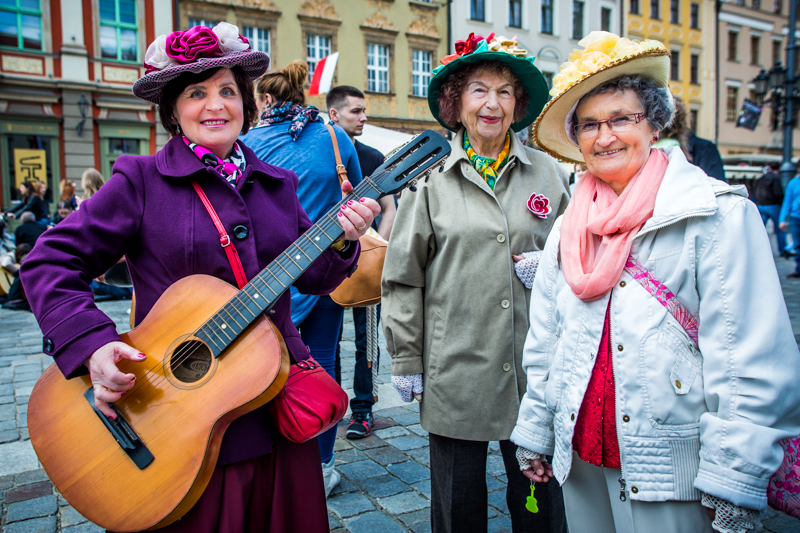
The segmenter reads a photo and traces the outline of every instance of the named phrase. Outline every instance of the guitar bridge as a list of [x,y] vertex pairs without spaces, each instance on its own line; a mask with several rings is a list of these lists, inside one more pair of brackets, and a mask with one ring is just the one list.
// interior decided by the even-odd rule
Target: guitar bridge
[[123,450],[137,466],[141,470],[148,466],[154,459],[153,455],[141,440],[136,432],[125,419],[122,414],[113,403],[108,404],[116,415],[116,419],[110,419],[95,406],[95,399],[93,388],[89,388],[84,396],[87,400],[94,411]]

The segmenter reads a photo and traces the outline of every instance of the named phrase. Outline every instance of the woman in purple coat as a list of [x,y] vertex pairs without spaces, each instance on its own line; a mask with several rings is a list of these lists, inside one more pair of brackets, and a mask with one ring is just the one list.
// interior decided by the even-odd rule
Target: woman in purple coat
[[[134,375],[120,373],[115,363],[123,358],[138,362],[145,358],[135,349],[121,342],[113,322],[95,306],[88,283],[126,255],[137,299],[135,321],[140,324],[162,293],[173,283],[191,274],[211,275],[236,286],[233,270],[220,243],[220,236],[191,182],[197,181],[235,242],[247,279],[253,278],[312,225],[296,196],[298,180],[294,173],[262,162],[237,137],[246,132],[257,114],[252,81],[266,71],[270,60],[264,53],[253,51],[234,25],[222,23],[212,29],[198,26],[157,38],[146,53],[147,74],[134,84],[134,94],[158,105],[161,123],[173,138],[154,156],[122,156],[116,161],[112,178],[74,214],[40,238],[21,275],[31,289],[29,299],[44,335],[44,348],[67,378],[90,373],[98,409],[113,417],[107,404],[118,400],[135,385]],[[329,529],[317,440],[296,445],[279,435],[263,407],[235,420],[225,433],[216,469],[202,497],[187,515],[164,530],[193,532],[286,531],[323,532]],[[357,238],[364,233],[379,210],[377,202],[366,199],[341,210],[338,219],[345,236],[322,255],[295,283],[301,292],[328,295],[354,268],[358,253]],[[268,313],[280,331],[293,360],[306,358],[307,351],[290,319],[290,298],[287,290]]]

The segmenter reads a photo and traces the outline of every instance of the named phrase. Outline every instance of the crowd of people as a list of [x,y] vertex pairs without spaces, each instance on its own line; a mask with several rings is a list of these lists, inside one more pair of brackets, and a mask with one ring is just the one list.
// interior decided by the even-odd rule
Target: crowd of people
[[[293,363],[312,357],[338,381],[344,309],[328,296],[357,266],[361,237],[371,230],[388,242],[379,310],[392,367],[392,384],[405,402],[420,401],[420,423],[430,436],[431,530],[440,533],[487,531],[486,465],[489,441],[499,441],[507,480],[506,499],[514,532],[738,532],[758,529],[769,479],[784,458],[779,442],[800,434],[800,356],[784,302],[764,221],[773,219],[781,255],[795,254],[800,278],[800,250],[789,251],[783,231],[800,240],[800,176],[783,191],[775,173],[760,178],[751,203],[744,187],[726,184],[718,152],[688,129],[684,107],[669,92],[670,55],[662,42],[636,42],[605,32],[592,32],[562,66],[551,86],[514,38],[469,35],[433,72],[428,89],[428,105],[437,122],[451,132],[451,153],[440,173],[397,198],[351,200],[330,217],[345,195],[382,165],[383,154],[358,141],[368,116],[364,95],[356,86],[333,87],[326,97],[329,124],[306,101],[307,65],[301,60],[271,71],[267,54],[253,50],[235,26],[223,22],[213,29],[199,26],[154,41],[146,56],[147,73],[134,84],[134,94],[158,106],[159,120],[172,137],[156,155],[119,157],[107,184],[93,168],[83,174],[81,199],[74,184],[65,183],[52,222],[44,186],[28,182],[20,185],[21,202],[6,218],[19,218],[12,263],[45,337],[45,348],[66,378],[89,374],[98,410],[113,418],[110,406],[136,385],[135,375],[119,371],[119,360],[144,361],[147,356],[119,340],[114,323],[96,307],[91,283],[125,256],[136,298],[132,321],[138,325],[172,283],[198,273],[234,284],[254,277],[317,221],[334,217],[343,232],[268,310]],[[283,437],[264,406],[235,419],[225,433],[212,477],[196,504],[165,532],[329,531],[325,499],[340,480],[334,453],[335,427],[302,444]],[[367,344],[367,309],[355,307],[356,364],[347,439],[371,435],[375,400]],[[220,243],[214,209],[235,243],[238,267]],[[525,507],[535,484],[538,513]],[[573,180],[559,161],[575,164]]]

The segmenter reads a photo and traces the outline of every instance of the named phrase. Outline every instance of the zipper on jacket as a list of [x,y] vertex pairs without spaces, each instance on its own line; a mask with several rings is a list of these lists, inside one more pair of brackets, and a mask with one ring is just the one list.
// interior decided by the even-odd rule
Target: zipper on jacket
[[[614,345],[612,335],[611,305],[613,298],[613,288],[610,294],[608,306],[609,320],[609,341],[611,346],[612,362],[612,373],[614,377],[615,409],[615,417],[619,405],[618,384],[618,378],[616,368],[614,353]],[[617,422],[617,436],[620,453],[620,476],[619,480],[620,486],[620,493],[619,497],[622,502],[627,501],[626,488],[626,483],[624,469],[623,441],[621,437],[621,426]]]

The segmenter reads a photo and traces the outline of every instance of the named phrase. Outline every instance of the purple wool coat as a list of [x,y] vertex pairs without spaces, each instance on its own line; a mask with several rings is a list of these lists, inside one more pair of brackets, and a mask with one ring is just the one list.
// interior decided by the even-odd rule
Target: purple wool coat
[[[114,322],[96,307],[89,284],[125,254],[136,294],[135,323],[141,322],[164,291],[173,283],[192,274],[212,275],[236,287],[236,281],[213,222],[189,180],[194,179],[201,185],[230,236],[237,225],[248,227],[248,236],[234,242],[249,281],[312,226],[296,195],[298,180],[296,173],[264,163],[245,145],[246,169],[235,189],[211,167],[206,167],[178,136],[174,138],[153,156],[121,156],[115,163],[112,178],[76,212],[41,236],[20,271],[30,304],[44,335],[43,348],[68,379],[88,372],[82,363],[101,346],[119,339]],[[234,420],[225,434],[219,459],[220,465],[253,458],[271,451],[272,422],[265,407]],[[329,248],[294,284],[302,293],[326,295],[355,270],[359,248],[352,244],[342,255]],[[278,299],[269,317],[279,329],[294,360],[307,358],[307,350],[291,320],[289,290]]]

